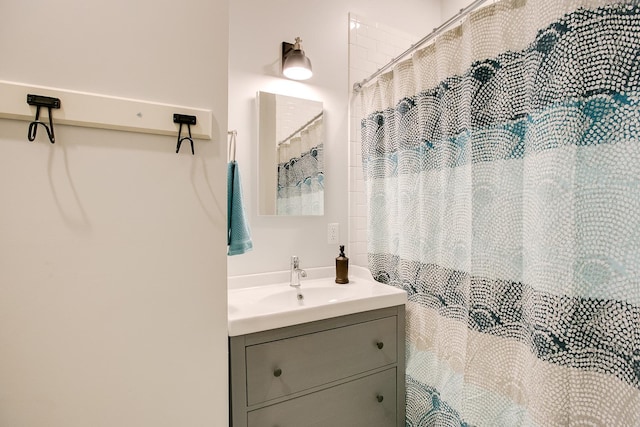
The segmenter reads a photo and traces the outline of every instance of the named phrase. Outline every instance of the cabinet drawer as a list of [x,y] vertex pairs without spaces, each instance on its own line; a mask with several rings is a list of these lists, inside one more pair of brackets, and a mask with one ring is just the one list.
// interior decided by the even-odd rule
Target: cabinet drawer
[[382,372],[327,389],[257,410],[248,413],[248,427],[298,427],[302,426],[333,427],[386,427],[396,425],[396,369],[392,368]]
[[396,343],[396,316],[367,322],[267,343],[246,347],[247,379],[247,405],[249,406],[301,391],[396,362],[397,358]]

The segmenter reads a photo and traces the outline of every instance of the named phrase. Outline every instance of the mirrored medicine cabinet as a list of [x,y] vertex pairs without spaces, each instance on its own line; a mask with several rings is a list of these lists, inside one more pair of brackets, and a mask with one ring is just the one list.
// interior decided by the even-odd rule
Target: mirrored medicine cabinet
[[322,102],[259,91],[257,97],[259,122],[258,137],[258,215],[293,216],[324,215],[324,143],[323,106]]

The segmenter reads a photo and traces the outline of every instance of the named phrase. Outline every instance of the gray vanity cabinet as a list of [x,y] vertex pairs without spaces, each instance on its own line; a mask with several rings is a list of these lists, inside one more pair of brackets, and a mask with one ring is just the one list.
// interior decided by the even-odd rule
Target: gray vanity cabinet
[[340,427],[405,426],[404,347],[405,311],[402,305],[283,328],[230,338],[230,369],[231,425],[235,427],[288,427],[315,426]]

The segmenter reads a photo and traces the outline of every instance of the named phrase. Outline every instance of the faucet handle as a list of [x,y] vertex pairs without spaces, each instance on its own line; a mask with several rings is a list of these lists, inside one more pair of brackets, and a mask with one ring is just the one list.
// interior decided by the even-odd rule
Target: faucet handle
[[291,257],[291,264],[294,269],[300,268],[299,267],[299,260],[298,256],[295,256],[295,255]]

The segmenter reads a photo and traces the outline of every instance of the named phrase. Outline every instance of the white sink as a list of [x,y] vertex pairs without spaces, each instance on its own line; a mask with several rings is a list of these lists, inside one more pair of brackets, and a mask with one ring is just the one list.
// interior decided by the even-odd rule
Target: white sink
[[283,307],[292,307],[315,306],[325,304],[329,304],[357,297],[358,286],[342,286],[326,284],[322,282],[319,283],[314,283],[310,286],[301,287],[299,290],[294,290],[289,285],[288,289],[278,286],[274,292],[260,299],[259,303],[280,311]]
[[351,278],[348,284],[336,284],[333,278],[302,280],[299,292],[303,298],[298,298],[298,290],[285,283],[228,290],[228,332],[230,336],[236,336],[313,321],[392,306],[406,304],[406,291],[367,279],[359,278]]

